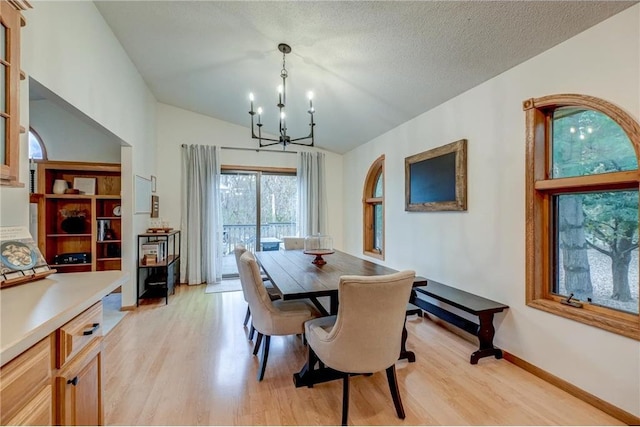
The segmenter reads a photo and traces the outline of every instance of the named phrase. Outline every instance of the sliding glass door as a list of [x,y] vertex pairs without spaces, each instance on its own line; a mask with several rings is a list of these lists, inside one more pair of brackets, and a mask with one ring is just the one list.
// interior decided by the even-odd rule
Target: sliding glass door
[[224,247],[223,277],[232,277],[238,274],[233,251],[237,244],[243,244],[249,251],[269,250],[278,250],[283,236],[296,235],[297,192],[295,171],[233,170],[223,170],[221,177],[221,207],[223,222],[223,241]]

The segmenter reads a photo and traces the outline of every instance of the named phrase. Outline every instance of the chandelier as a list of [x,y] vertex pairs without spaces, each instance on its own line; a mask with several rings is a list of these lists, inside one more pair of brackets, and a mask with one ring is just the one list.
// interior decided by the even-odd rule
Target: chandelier
[[[285,56],[292,51],[290,46],[284,43],[279,43],[278,50],[283,53],[282,60],[282,69],[280,75],[282,79],[282,83],[278,88],[278,102],[276,105],[279,110],[279,136],[276,138],[271,138],[263,137],[261,133],[262,124],[261,117],[263,111],[261,107],[254,111],[254,97],[253,92],[249,94],[250,103],[251,129],[251,135],[253,139],[259,139],[259,147],[264,147],[282,143],[283,149],[286,149],[287,145],[292,144],[308,146],[314,146],[314,108],[312,103],[313,97],[313,93],[308,91],[309,107],[308,112],[310,116],[310,132],[307,136],[296,138],[292,138],[287,134],[286,113],[286,80],[288,76],[288,72],[285,65]],[[254,124],[254,117],[257,113],[257,123]],[[310,140],[307,144],[299,141]],[[257,126],[257,136],[255,130],[255,126]]]

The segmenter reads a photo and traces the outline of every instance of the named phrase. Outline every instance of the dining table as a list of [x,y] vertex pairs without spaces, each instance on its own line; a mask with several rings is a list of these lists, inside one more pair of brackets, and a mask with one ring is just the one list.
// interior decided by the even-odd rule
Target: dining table
[[[345,275],[374,276],[397,273],[397,270],[360,258],[338,250],[328,251],[323,256],[324,264],[315,262],[316,254],[308,254],[301,250],[281,250],[277,251],[264,251],[256,252],[256,257],[263,271],[269,279],[283,300],[310,299],[323,315],[334,315],[338,313],[339,297],[338,289],[340,278]],[[323,369],[314,369],[308,365],[308,360],[301,370],[293,375],[296,387],[307,386],[339,378],[341,374],[327,368]],[[405,327],[403,331],[400,359],[406,358],[411,362],[415,361],[415,354],[406,349],[407,332]],[[414,280],[413,287],[427,286],[427,279],[417,276]],[[328,309],[319,301],[323,297],[328,297],[329,305]],[[409,302],[415,298],[415,291],[413,293]]]

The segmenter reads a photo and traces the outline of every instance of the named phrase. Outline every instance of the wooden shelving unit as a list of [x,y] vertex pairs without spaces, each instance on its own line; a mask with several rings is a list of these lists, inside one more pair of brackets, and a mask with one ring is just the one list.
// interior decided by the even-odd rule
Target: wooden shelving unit
[[[121,202],[121,164],[78,162],[50,161],[37,161],[37,194],[31,196],[31,200],[38,203],[38,245],[48,263],[60,272],[70,272],[116,270],[121,269],[121,217],[114,213]],[[65,180],[72,189],[75,178],[95,178],[95,194],[53,194],[53,185],[55,180]],[[60,262],[61,258],[70,259],[66,254],[87,254],[86,261],[80,262]],[[71,228],[68,223],[62,224],[72,211],[81,218]]]

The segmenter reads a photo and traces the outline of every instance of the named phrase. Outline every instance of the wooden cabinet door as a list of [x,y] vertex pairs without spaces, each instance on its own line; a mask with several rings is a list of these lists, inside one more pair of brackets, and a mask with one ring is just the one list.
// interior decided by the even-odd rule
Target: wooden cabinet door
[[60,425],[83,425],[90,426],[103,424],[103,417],[101,373],[102,367],[100,344],[96,343],[95,349],[91,349],[78,357],[78,361],[71,362],[68,368],[63,369],[56,378],[57,398],[56,409],[56,423]]
[[51,411],[51,339],[47,337],[0,368],[0,425],[51,425]]
[[51,385],[47,385],[24,407],[11,419],[5,425],[44,426],[52,426],[52,398]]

